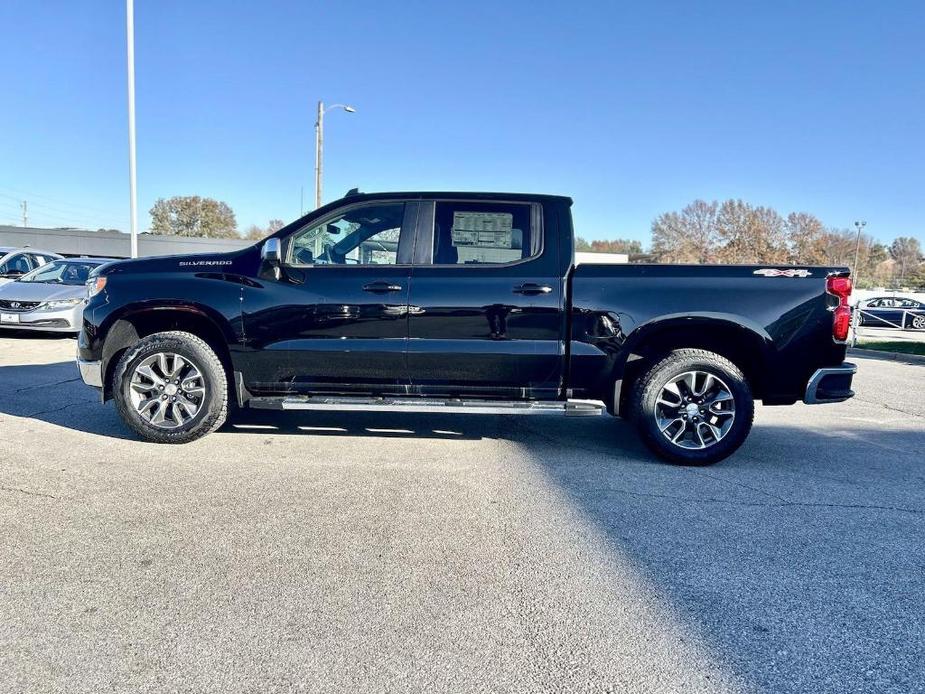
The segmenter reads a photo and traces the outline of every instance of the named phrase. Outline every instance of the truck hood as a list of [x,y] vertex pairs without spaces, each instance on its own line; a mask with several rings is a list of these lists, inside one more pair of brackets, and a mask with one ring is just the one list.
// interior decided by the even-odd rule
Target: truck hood
[[0,298],[10,301],[47,301],[86,297],[87,291],[85,285],[62,285],[47,283],[13,281],[0,286]]
[[240,270],[241,264],[259,256],[259,246],[252,246],[241,250],[223,253],[163,256],[148,257],[114,262],[104,267],[99,274],[105,276],[125,274],[192,272],[235,272]]

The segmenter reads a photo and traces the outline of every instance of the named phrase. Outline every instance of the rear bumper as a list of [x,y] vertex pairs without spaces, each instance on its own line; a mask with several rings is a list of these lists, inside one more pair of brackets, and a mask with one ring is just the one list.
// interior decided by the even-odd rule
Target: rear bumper
[[830,367],[818,369],[808,381],[803,401],[807,404],[819,404],[841,402],[855,396],[851,389],[852,379],[858,368],[852,363],[846,362],[837,367]]

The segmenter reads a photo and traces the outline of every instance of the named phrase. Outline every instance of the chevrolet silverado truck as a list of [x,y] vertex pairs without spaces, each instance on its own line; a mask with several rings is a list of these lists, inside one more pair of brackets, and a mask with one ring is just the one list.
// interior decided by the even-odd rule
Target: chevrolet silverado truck
[[354,190],[247,248],[230,253],[146,258],[110,264],[90,283],[78,348],[78,367],[84,382],[99,389],[103,402],[111,399],[127,425],[146,440],[168,443],[190,442],[220,427],[231,410],[387,410],[391,412],[590,416],[609,414],[631,420],[647,445],[661,457],[681,464],[709,464],[728,456],[743,443],[752,425],[755,399],[767,405],[840,402],[850,398],[854,365],[845,362],[851,282],[847,268],[801,266],[602,264],[576,264],[570,199],[562,196],[488,193],[358,193]]

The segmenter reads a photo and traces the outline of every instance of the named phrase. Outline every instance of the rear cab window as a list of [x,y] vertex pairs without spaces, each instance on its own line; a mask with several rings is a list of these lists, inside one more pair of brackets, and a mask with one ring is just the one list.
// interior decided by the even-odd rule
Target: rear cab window
[[530,203],[502,203],[470,201],[436,201],[434,212],[433,245],[432,261],[434,265],[503,265],[522,261],[538,256],[542,251],[542,236],[540,231],[538,206]]

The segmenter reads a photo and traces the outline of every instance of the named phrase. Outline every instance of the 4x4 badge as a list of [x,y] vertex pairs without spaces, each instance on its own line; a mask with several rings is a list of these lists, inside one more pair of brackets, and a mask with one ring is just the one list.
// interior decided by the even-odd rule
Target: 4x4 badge
[[768,277],[808,277],[812,275],[811,271],[803,269],[785,269],[766,268],[762,269],[754,270],[753,274]]

